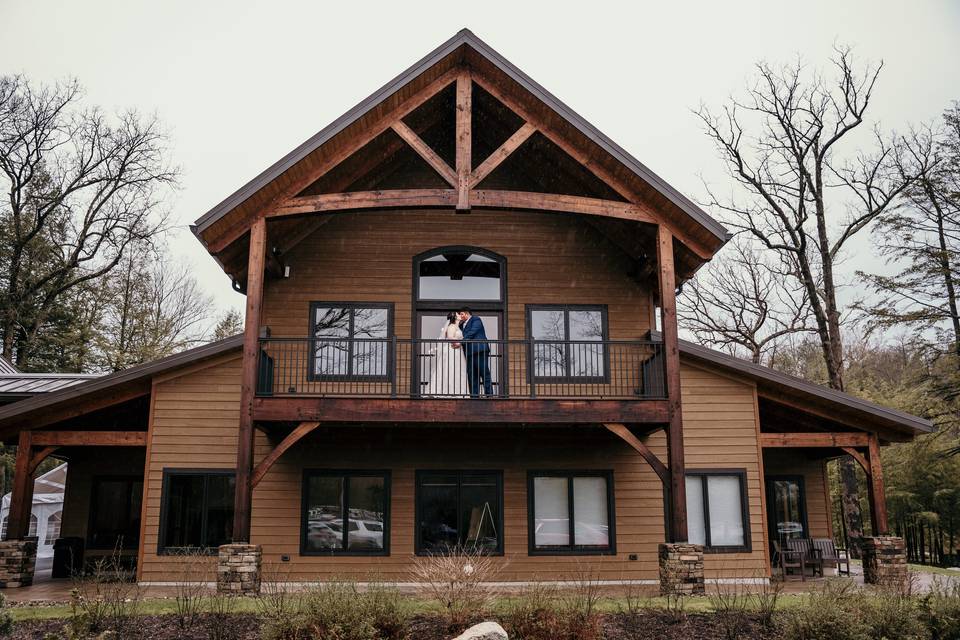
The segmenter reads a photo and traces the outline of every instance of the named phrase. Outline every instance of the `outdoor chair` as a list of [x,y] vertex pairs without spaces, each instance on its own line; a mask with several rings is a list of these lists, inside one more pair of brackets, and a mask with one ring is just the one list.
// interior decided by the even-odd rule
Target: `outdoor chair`
[[819,556],[822,563],[836,564],[838,575],[845,574],[850,576],[850,564],[849,555],[846,548],[836,547],[833,540],[828,538],[813,539],[814,548],[819,552]]
[[796,538],[787,540],[787,548],[788,550],[800,553],[804,564],[811,566],[811,576],[814,577],[818,574],[823,578],[823,562],[819,551],[814,545],[812,540],[807,538]]
[[785,548],[777,541],[773,541],[774,550],[773,561],[774,565],[780,568],[781,575],[781,579],[786,581],[788,577],[788,571],[791,569],[799,569],[801,582],[805,580],[805,563],[804,554],[800,551]]

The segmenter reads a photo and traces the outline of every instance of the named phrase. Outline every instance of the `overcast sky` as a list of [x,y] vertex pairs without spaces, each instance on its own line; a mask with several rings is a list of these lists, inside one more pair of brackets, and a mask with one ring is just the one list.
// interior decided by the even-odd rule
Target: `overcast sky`
[[[852,44],[860,58],[885,61],[872,112],[887,129],[935,118],[951,100],[960,99],[960,4],[957,0],[753,2],[473,2],[265,2],[178,0],[151,1],[0,0],[0,73],[21,72],[42,83],[75,76],[86,88],[89,102],[110,109],[134,108],[157,113],[173,135],[173,161],[183,168],[182,187],[171,207],[180,230],[172,245],[177,256],[192,263],[204,289],[213,295],[218,309],[243,305],[226,278],[186,226],[258,173],[465,26],[667,180],[696,201],[704,197],[700,176],[722,188],[724,179],[714,151],[690,111],[702,102],[715,106],[744,85],[756,60],[789,61],[799,54],[812,65],[824,65],[835,42]],[[866,244],[858,244],[848,262],[850,269],[876,265]]]

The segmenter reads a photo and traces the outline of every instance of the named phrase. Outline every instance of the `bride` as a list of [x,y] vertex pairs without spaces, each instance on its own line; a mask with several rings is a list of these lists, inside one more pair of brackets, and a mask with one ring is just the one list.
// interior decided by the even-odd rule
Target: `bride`
[[428,382],[426,394],[435,396],[454,397],[467,397],[469,393],[466,371],[466,363],[461,351],[461,345],[459,341],[463,339],[463,335],[457,323],[456,314],[451,312],[447,317],[447,323],[441,331],[438,342],[434,351],[433,368]]

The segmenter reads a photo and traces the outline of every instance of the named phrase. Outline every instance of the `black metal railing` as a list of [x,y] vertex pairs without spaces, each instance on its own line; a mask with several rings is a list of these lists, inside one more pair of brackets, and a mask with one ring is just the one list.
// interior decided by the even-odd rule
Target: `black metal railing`
[[[665,397],[665,375],[662,343],[649,341],[578,341],[500,340],[450,342],[443,340],[385,338],[355,339],[326,338],[266,338],[260,340],[257,396],[377,397],[442,399],[480,397],[509,398],[659,399]],[[489,382],[484,383],[485,371],[489,371]]]

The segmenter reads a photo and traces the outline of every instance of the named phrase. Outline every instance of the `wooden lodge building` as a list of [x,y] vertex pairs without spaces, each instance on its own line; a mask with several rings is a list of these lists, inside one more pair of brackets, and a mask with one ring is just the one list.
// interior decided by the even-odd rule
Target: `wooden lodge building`
[[[178,580],[183,552],[207,554],[223,588],[255,590],[261,566],[278,565],[291,582],[340,577],[408,582],[413,557],[459,547],[503,558],[502,582],[563,581],[586,562],[606,583],[655,583],[677,575],[695,587],[715,579],[763,580],[770,576],[773,543],[792,537],[825,538],[832,536],[825,461],[852,455],[867,472],[874,535],[888,534],[879,447],[932,430],[929,422],[677,339],[675,294],[729,239],[725,228],[470,32],[463,30],[198,219],[193,232],[247,298],[244,334],[0,407],[0,438],[18,446],[10,520],[0,550],[0,581],[8,587],[30,582],[32,567],[28,523],[34,469],[48,455],[70,460],[61,536],[79,539],[87,558],[121,547],[145,584]],[[482,320],[486,339],[439,340],[448,313],[466,305]],[[489,371],[489,385],[472,396],[465,364]]]

